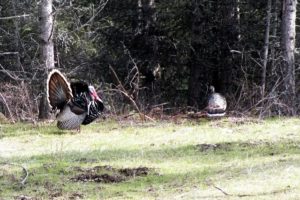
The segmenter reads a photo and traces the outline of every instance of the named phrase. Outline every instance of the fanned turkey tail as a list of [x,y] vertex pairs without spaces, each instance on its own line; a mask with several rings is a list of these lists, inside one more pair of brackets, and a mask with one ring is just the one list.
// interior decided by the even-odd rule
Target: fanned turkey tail
[[49,73],[47,81],[47,98],[49,103],[53,110],[54,109],[63,109],[64,107],[67,103],[73,96],[72,95],[72,91],[70,87],[70,85],[66,79],[62,74],[62,73],[55,69]]

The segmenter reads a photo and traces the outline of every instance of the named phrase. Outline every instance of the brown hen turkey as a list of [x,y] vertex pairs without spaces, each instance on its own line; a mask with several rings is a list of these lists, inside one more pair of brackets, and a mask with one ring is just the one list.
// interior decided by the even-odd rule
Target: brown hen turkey
[[211,93],[208,99],[208,104],[206,108],[208,118],[209,117],[220,117],[225,115],[226,114],[227,102],[224,96],[219,93],[216,93],[215,90],[214,86],[210,86],[210,89]]

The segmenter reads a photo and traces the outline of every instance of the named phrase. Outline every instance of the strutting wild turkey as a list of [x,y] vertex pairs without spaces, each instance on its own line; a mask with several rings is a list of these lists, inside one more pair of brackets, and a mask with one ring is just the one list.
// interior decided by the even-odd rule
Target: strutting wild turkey
[[208,100],[208,104],[206,108],[208,118],[209,117],[214,117],[223,116],[226,114],[226,110],[227,104],[225,97],[220,94],[215,92],[215,90],[214,86],[210,86],[210,90],[211,94],[209,96]]
[[57,127],[61,129],[75,129],[79,130],[81,124],[86,125],[90,123],[99,117],[104,108],[103,102],[98,96],[94,87],[83,82],[79,82],[69,83],[62,73],[57,70],[52,70],[49,75],[47,82],[47,94],[48,100],[50,105],[53,110],[60,110],[56,117],[58,122],[57,123]]

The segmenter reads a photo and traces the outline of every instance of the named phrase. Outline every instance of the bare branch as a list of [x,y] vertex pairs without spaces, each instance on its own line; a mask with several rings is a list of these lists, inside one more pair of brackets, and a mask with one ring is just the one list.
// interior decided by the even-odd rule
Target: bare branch
[[11,120],[13,120],[13,117],[10,109],[5,98],[4,97],[0,91],[0,97],[1,97],[6,108],[9,114]]
[[89,24],[89,23],[93,21],[96,16],[99,15],[100,12],[104,9],[107,4],[109,0],[105,0],[104,2],[100,2],[102,3],[97,7],[96,11],[97,10],[95,13],[89,20],[79,27],[72,31],[71,32],[71,33],[79,30],[83,28]]
[[20,53],[18,52],[2,52],[1,51],[0,56],[11,55],[16,55]]
[[146,119],[148,119],[152,121],[156,121],[154,120],[140,111],[140,109],[133,97],[133,96],[128,93],[128,92],[124,87],[118,77],[115,71],[111,65],[109,65],[109,69],[110,69],[118,85],[118,86],[116,87],[120,89],[111,89],[111,91],[116,91],[121,93],[128,99],[139,114],[140,118],[144,121]]
[[6,20],[15,19],[29,17],[33,15],[31,14],[25,14],[21,15],[14,16],[4,17],[0,17],[0,20]]
[[0,63],[0,70],[1,68],[0,72],[3,72],[4,73],[8,76],[14,80],[18,81],[22,80],[12,72],[8,70],[6,70]]

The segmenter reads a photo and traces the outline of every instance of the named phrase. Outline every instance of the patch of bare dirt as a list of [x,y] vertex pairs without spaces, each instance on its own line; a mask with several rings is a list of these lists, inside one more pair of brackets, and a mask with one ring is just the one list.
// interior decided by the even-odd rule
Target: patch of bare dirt
[[198,148],[197,149],[201,152],[212,151],[214,151],[219,148],[219,144],[199,144],[195,146]]
[[104,183],[117,183],[121,182],[125,180],[124,177],[121,176],[116,174],[108,175],[110,174],[98,174],[82,173],[84,174],[80,174],[72,178],[71,180],[78,182],[78,181],[85,182],[91,181],[95,182]]
[[69,197],[70,200],[77,200],[85,198],[84,197],[84,195],[80,193],[76,192],[76,193],[71,194]]
[[196,145],[196,147],[200,152],[204,152],[220,150],[224,150],[226,151],[231,150],[235,148],[240,148],[241,150],[246,149],[250,147],[257,147],[263,145],[270,145],[269,143],[265,142],[245,142],[240,143],[238,142],[224,142],[226,143],[209,144],[203,143],[205,144],[200,144]]
[[70,179],[73,181],[78,182],[86,182],[109,183],[118,183],[139,176],[146,176],[150,173],[150,169],[146,167],[130,168],[128,168],[118,169],[111,166],[104,165],[106,166],[98,166],[91,168],[84,168],[76,167],[72,168],[76,171],[77,171],[81,172]]
[[87,163],[94,163],[99,161],[97,159],[87,158],[81,158],[74,161],[77,161]]
[[18,195],[20,196],[15,196],[14,199],[17,200],[36,200],[36,198],[23,195]]
[[143,176],[147,176],[149,172],[149,168],[145,167],[139,167],[137,168],[130,168],[120,169],[119,172],[124,175],[128,177]]
[[53,199],[63,196],[63,195],[62,191],[53,191],[48,195]]

